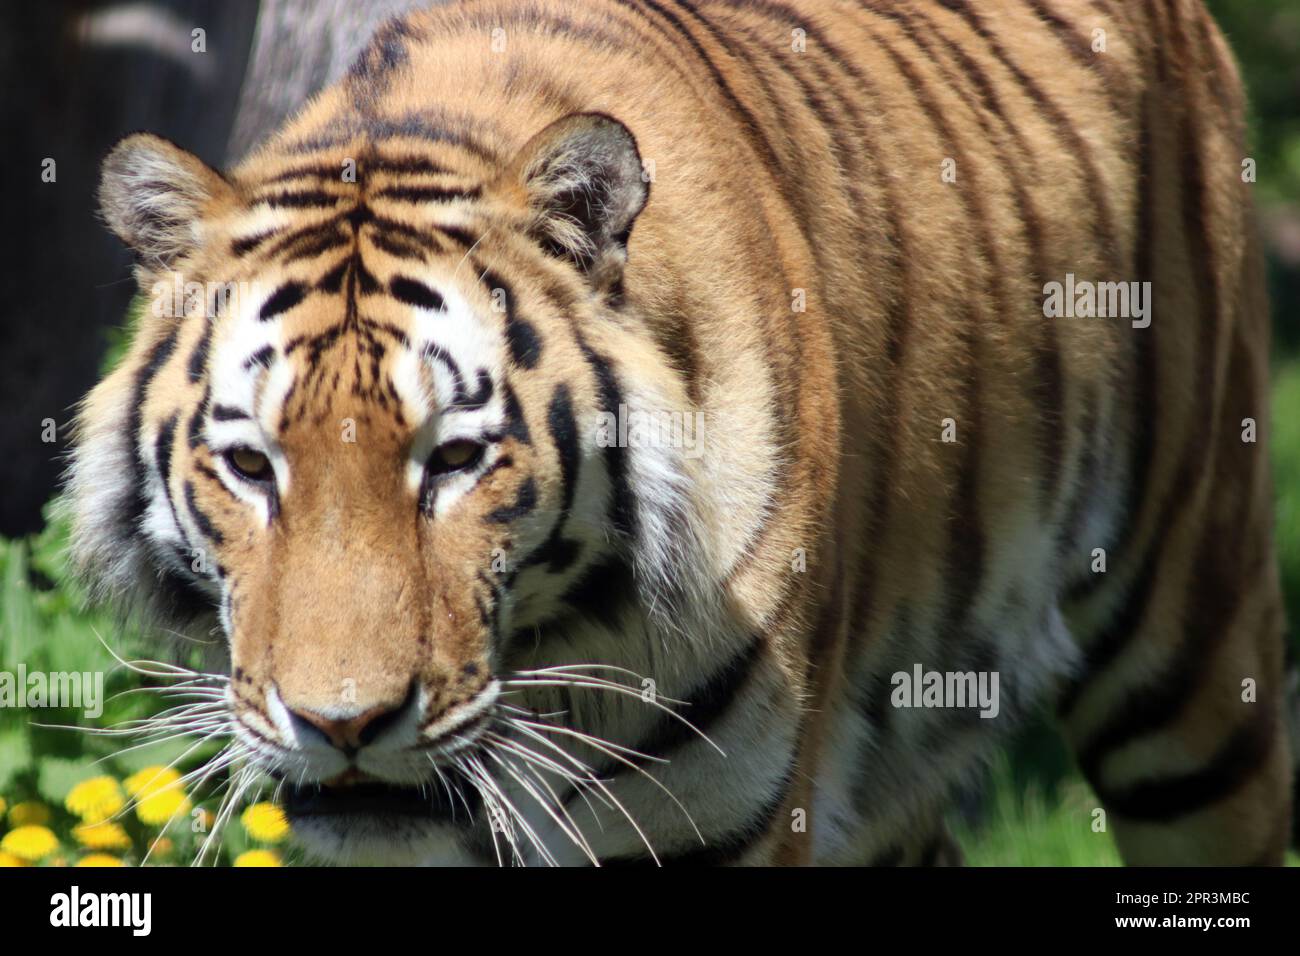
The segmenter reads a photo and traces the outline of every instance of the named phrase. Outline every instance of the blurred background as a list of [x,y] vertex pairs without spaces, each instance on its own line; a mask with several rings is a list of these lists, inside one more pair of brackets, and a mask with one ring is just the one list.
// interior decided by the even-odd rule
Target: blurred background
[[[93,197],[99,161],[117,138],[140,128],[162,133],[218,167],[232,164],[313,92],[339,76],[381,19],[418,3],[405,0],[167,0],[121,3],[56,0],[0,7],[0,127],[5,131],[7,227],[0,240],[0,671],[108,671],[107,692],[115,696],[95,724],[104,727],[156,713],[172,702],[157,691],[168,683],[116,665],[101,639],[128,653],[135,637],[117,631],[106,616],[85,612],[62,558],[64,533],[51,509],[73,406],[95,381],[122,341],[133,286],[126,252],[97,219]],[[107,865],[186,862],[211,831],[216,804],[179,775],[200,765],[211,751],[175,739],[128,751],[119,739],[31,725],[31,711],[0,707],[0,865],[61,864]],[[1277,530],[1294,647],[1300,614],[1300,325],[1294,319],[1300,306],[1300,0],[1208,0],[1243,66],[1252,101],[1250,154],[1258,163],[1257,199],[1267,244],[1274,324],[1274,409],[1271,442],[1277,485]],[[978,865],[1111,865],[1119,860],[1109,836],[1091,832],[1095,802],[1045,719],[1028,728],[982,786],[964,795],[954,821],[970,863]],[[251,794],[224,835],[217,862],[264,866],[284,863],[284,824],[275,808]],[[74,724],[85,719],[71,711],[41,711],[43,724]]]

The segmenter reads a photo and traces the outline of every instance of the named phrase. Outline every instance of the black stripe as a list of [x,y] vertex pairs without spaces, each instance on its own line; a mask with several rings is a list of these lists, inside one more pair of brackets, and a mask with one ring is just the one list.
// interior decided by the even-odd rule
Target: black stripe
[[560,525],[552,531],[544,543],[527,556],[519,565],[520,569],[544,565],[550,574],[560,574],[569,569],[577,562],[582,550],[581,543],[577,540],[565,538],[560,534]]
[[[686,703],[680,714],[706,736],[741,698],[757,666],[764,656],[765,640],[756,634],[728,661],[720,667],[704,682],[684,697]],[[639,739],[634,749],[647,756],[668,759],[674,751],[693,743],[707,746],[697,733],[681,721],[661,713],[650,732]],[[629,757],[630,762],[638,766],[647,762],[641,758]],[[617,774],[621,763],[606,768],[609,774]]]
[[485,587],[492,596],[491,606],[486,606],[481,597],[476,594],[475,600],[482,624],[487,628],[494,638],[499,638],[499,629],[500,605],[502,597],[502,588],[489,575],[482,571],[477,571],[476,576],[477,581]]
[[524,481],[520,487],[514,504],[495,509],[486,516],[485,520],[492,523],[509,523],[517,520],[532,512],[537,505],[537,487],[533,478],[529,477]]
[[635,591],[635,580],[631,569],[623,560],[611,559],[594,564],[583,572],[582,577],[564,592],[562,599],[565,604],[580,614],[591,617],[596,622],[612,628],[617,626],[630,597]]
[[464,395],[466,391],[463,374],[458,364],[452,356],[438,344],[430,342],[423,346],[421,353],[426,360],[433,360],[445,368],[453,382],[453,395],[452,404],[456,403],[457,399]]
[[[167,503],[174,525],[184,542],[185,547],[177,558],[182,567],[189,568],[188,552],[194,549],[179,517],[170,487],[175,436],[179,420],[179,412],[169,418],[160,429],[155,444],[155,460],[163,496]],[[189,575],[181,576],[164,567],[159,569],[161,589],[166,594],[170,612],[192,618],[202,607],[196,607],[195,592]],[[168,577],[176,579],[168,583]]]
[[224,421],[247,420],[251,417],[242,410],[227,405],[217,404],[212,408],[212,418],[217,421]]
[[412,261],[424,261],[424,256],[418,246],[398,237],[388,235],[382,232],[374,232],[368,237],[371,243],[381,250],[397,258]]
[[375,156],[365,159],[363,166],[367,174],[382,172],[396,174],[427,174],[434,175],[455,173],[455,170],[434,162],[425,157],[407,156],[403,157],[393,156]]
[[283,192],[267,196],[256,198],[252,201],[252,205],[266,205],[272,208],[333,208],[341,201],[342,197],[321,191],[314,190],[297,192]]
[[434,311],[445,311],[445,303],[441,295],[422,282],[403,276],[395,276],[389,283],[390,294],[402,303],[423,309]]
[[259,312],[259,321],[267,321],[289,310],[301,302],[306,295],[307,289],[302,283],[291,281],[277,289],[262,306]]
[[207,361],[215,323],[209,319],[206,323],[194,350],[191,354],[188,364],[188,377],[193,384],[201,381],[206,371]]
[[315,257],[325,252],[348,245],[351,241],[350,237],[335,228],[316,236],[312,237],[301,243],[291,247],[284,256],[283,262],[287,264]]
[[505,410],[506,418],[506,436],[511,437],[525,445],[531,444],[531,434],[521,405],[511,384],[506,381],[504,389]]
[[[604,458],[611,487],[611,497],[609,507],[609,521],[614,530],[630,538],[635,537],[637,526],[633,496],[628,475],[628,457],[625,449],[614,442],[604,449]],[[603,357],[579,338],[578,344],[597,381],[601,409],[617,419],[622,401],[622,395],[614,372],[608,360]]]
[[466,187],[453,187],[403,185],[385,187],[375,192],[375,196],[396,201],[417,203],[430,202],[443,202],[478,198],[482,191],[480,186]]
[[368,224],[373,225],[377,231],[390,233],[396,235],[427,252],[434,253],[442,251],[436,240],[414,227],[386,217],[377,215],[371,215],[367,208],[366,215],[359,217],[356,226]]
[[201,615],[214,609],[216,602],[189,577],[178,573],[169,568],[160,569],[155,595],[157,603],[164,614],[174,621],[185,623],[192,621]]
[[[793,763],[787,768],[774,793],[743,822],[726,833],[708,840],[707,845],[672,854],[657,854],[661,865],[665,867],[686,866],[713,867],[730,865],[740,861],[759,840],[773,829],[776,817],[788,797],[795,775],[795,769]],[[602,867],[654,865],[654,859],[647,854],[643,855],[610,858],[601,860]]]
[[338,294],[341,290],[351,262],[351,257],[343,259],[334,267],[326,272],[316,283],[316,289],[326,294],[333,295]]
[[[350,277],[355,277],[356,286],[362,294],[374,294],[380,290],[381,284],[366,266],[360,255],[359,249],[354,248],[352,255],[349,257]],[[349,311],[354,321],[356,316],[355,292],[350,292],[348,305]]]
[[566,514],[572,509],[576,493],[577,472],[580,456],[578,430],[569,389],[561,383],[556,389],[548,409],[548,428],[556,449],[561,475],[563,494],[562,510]]
[[505,333],[511,356],[515,364],[526,369],[534,369],[540,359],[542,348],[540,336],[532,323],[518,314],[513,290],[496,272],[481,269],[476,262],[475,267],[482,275],[484,284],[493,292],[495,301],[495,291],[500,290],[505,297],[506,313]]
[[[885,153],[865,135],[870,126],[866,111],[857,105],[863,89],[880,104],[884,101],[869,75],[858,68],[836,48],[810,24],[804,24],[810,39],[830,52],[829,61],[848,77],[848,83],[821,64],[822,57],[795,57],[791,62],[815,71],[815,81],[807,81],[796,68],[789,72],[802,89],[805,100],[830,135],[836,160],[848,178],[845,186],[855,208],[865,204],[861,188],[848,172],[871,168],[870,161]],[[889,272],[897,276],[903,289],[910,288],[910,257],[903,254],[907,245],[898,210],[904,204],[893,201],[894,188],[889,177],[877,173],[875,178],[883,196],[885,239],[881,243],[875,235],[863,240],[862,249],[881,250]],[[886,335],[888,374],[900,368],[909,321],[907,294],[885,296],[891,302],[889,331]],[[890,439],[882,436],[898,434],[896,430],[884,429],[875,440],[881,445],[879,459],[885,462],[876,479],[878,507],[871,508],[872,520],[884,524],[886,509],[882,496],[893,488],[884,478],[891,465]],[[782,4],[751,2],[746,6],[788,23],[800,23],[799,13]],[[795,444],[793,425],[781,418],[778,425],[786,447]],[[781,486],[788,480],[789,464],[779,459],[776,480]],[[776,372],[781,370],[780,356],[787,350],[769,350],[769,364]],[[747,548],[743,559],[732,567],[731,575],[737,574],[752,557],[754,552]],[[848,114],[847,120],[831,114],[829,102]],[[873,589],[863,588],[860,592],[868,602]],[[853,142],[845,140],[846,129],[856,134]],[[883,390],[886,395],[901,393],[901,388]],[[786,363],[785,376],[793,375],[795,370]],[[832,91],[828,99],[819,94],[819,90]],[[889,421],[898,418],[897,412],[888,412]],[[761,49],[767,41],[758,40]]]
[[211,396],[211,388],[207,386],[200,402],[196,407],[188,422],[187,429],[187,444],[192,449],[197,448],[202,442],[202,427],[206,417]]
[[263,347],[245,359],[242,366],[246,370],[250,370],[255,366],[259,365],[266,367],[275,354],[275,350],[272,346],[268,345]]
[[147,468],[142,445],[143,412],[148,386],[175,351],[180,328],[180,324],[172,324],[164,337],[151,348],[144,363],[136,374],[132,390],[131,409],[128,421],[129,435],[133,451],[132,462],[132,485],[133,491],[126,509],[122,516],[124,538],[130,539],[136,537],[140,520],[147,506],[145,495]]
[[452,404],[452,408],[468,410],[481,408],[487,405],[494,393],[494,384],[488,369],[478,368],[475,374],[475,383],[476,391],[470,394],[464,386],[456,396]]
[[209,517],[198,506],[195,495],[195,489],[191,481],[186,480],[184,484],[184,496],[187,507],[201,533],[216,544],[220,545],[224,543],[224,536],[212,523]]
[[576,494],[577,474],[580,456],[577,425],[568,388],[562,383],[557,388],[548,409],[548,428],[555,447],[561,474],[562,504],[555,524],[545,542],[521,562],[521,567],[529,567],[546,563],[551,573],[561,573],[573,565],[580,552],[580,543],[564,538],[562,533],[573,506]]
[[[696,730],[667,714],[658,714],[650,731],[641,737],[632,749],[645,756],[625,756],[627,762],[611,760],[596,771],[596,777],[608,779],[633,770],[626,763],[641,768],[652,762],[648,758],[670,759],[673,752],[692,743],[709,746],[695,731],[708,735],[710,728],[720,720],[740,697],[762,655],[766,643],[762,636],[755,634],[741,650],[684,698],[687,703],[682,715]],[[625,565],[607,564],[594,567],[581,586],[586,592],[596,591],[598,585],[616,584]],[[568,792],[562,802],[567,805],[579,797],[580,791],[575,787]],[[600,601],[608,602],[610,591],[592,595],[598,606]]]
[[433,227],[439,232],[451,238],[467,248],[473,248],[477,243],[481,237],[477,237],[468,230],[462,227],[451,225],[438,225]]
[[235,240],[231,244],[231,251],[234,256],[240,257],[254,250],[267,240],[279,234],[280,230],[273,229]]
[[306,178],[337,181],[342,182],[342,164],[334,165],[327,165],[313,164],[294,167],[260,181],[259,185],[268,185],[286,182],[295,179]]
[[1277,728],[1274,710],[1258,705],[1246,705],[1261,708],[1258,717],[1238,728],[1224,743],[1204,767],[1187,773],[1160,778],[1112,790],[1094,780],[1093,785],[1106,807],[1122,817],[1137,820],[1168,822],[1207,807],[1233,794],[1268,758]]
[[164,493],[170,504],[169,482],[171,470],[173,447],[179,414],[173,414],[160,428],[155,444],[155,460]]

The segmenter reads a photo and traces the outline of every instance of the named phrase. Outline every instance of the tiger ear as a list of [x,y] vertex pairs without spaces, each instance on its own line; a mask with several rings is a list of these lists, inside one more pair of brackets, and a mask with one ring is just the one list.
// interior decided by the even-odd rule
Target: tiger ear
[[647,202],[649,191],[636,141],[626,126],[611,117],[597,113],[575,113],[557,120],[532,137],[521,149],[506,172],[504,186],[522,199],[531,215],[531,232],[549,251],[576,264],[599,287],[616,283],[626,260],[626,246],[633,223]]
[[210,204],[233,193],[233,187],[220,174],[197,157],[159,136],[140,132],[122,139],[103,161],[99,194],[101,212],[112,231],[134,252],[142,270],[167,269],[198,246],[200,235],[200,223]]

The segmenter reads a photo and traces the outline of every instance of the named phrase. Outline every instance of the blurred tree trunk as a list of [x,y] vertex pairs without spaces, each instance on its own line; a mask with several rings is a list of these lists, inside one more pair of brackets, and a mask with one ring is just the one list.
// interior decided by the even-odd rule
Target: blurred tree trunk
[[264,137],[276,129],[312,95],[343,75],[381,21],[415,7],[431,5],[419,0],[369,0],[363,4],[353,0],[261,0],[250,60],[227,153],[228,161],[236,162]]
[[[232,125],[256,15],[256,3],[189,0],[116,5],[76,1],[63,3],[9,3],[0,5],[0,126],[5,130],[7,196],[0,293],[0,534],[19,535],[41,527],[40,509],[56,487],[73,406],[96,381],[109,329],[122,324],[134,287],[125,250],[100,222],[95,200],[100,161],[112,144],[126,133],[147,128],[174,140],[211,162],[221,162]],[[47,443],[49,421],[57,425],[57,442]]]

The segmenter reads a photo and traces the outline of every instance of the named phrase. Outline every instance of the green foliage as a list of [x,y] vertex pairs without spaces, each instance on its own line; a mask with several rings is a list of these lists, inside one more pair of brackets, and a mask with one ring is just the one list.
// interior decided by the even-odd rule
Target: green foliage
[[1300,99],[1300,4],[1293,0],[1209,0],[1208,5],[1234,49],[1250,95],[1253,149],[1259,162],[1261,200],[1266,204],[1300,201],[1300,113],[1296,110]]
[[[73,827],[80,821],[62,808],[71,788],[84,780],[107,775],[119,781],[146,767],[173,765],[182,773],[197,768],[216,753],[217,743],[195,745],[193,740],[165,740],[139,748],[121,738],[87,733],[89,729],[108,728],[151,716],[176,702],[149,690],[161,686],[121,665],[113,654],[128,660],[145,653],[137,634],[118,628],[106,614],[82,610],[85,596],[69,572],[66,553],[67,521],[48,506],[46,529],[29,540],[0,542],[0,669],[9,672],[103,674],[103,714],[89,719],[82,708],[33,708],[0,707],[0,800],[10,808],[27,801],[44,804],[52,815],[49,825],[71,848]],[[158,832],[127,813],[122,821],[131,837],[136,861]],[[184,816],[166,833],[183,853],[192,853],[201,835],[190,832],[190,817]],[[0,811],[0,834],[6,833],[5,814]],[[224,853],[241,843],[237,837],[226,844]],[[56,859],[67,859],[62,849]]]
[[1275,510],[1276,519],[1275,531],[1282,581],[1293,644],[1300,650],[1296,624],[1300,619],[1300,414],[1300,361],[1293,361],[1275,370],[1274,381],[1271,450],[1273,458],[1276,501]]

